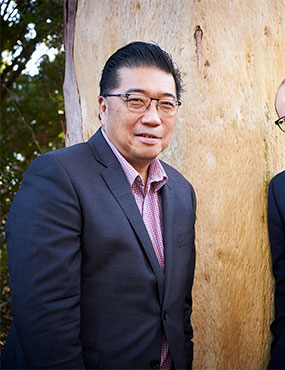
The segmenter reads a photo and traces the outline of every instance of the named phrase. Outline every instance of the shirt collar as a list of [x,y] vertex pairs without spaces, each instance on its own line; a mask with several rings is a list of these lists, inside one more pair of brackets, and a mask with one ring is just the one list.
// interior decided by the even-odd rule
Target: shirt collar
[[[101,131],[103,136],[115,155],[119,162],[125,174],[131,187],[136,180],[143,184],[142,177],[124,157],[117,149],[110,140],[107,135],[103,127],[101,127]],[[150,164],[148,177],[147,181],[147,185],[153,184],[154,191],[157,191],[167,182],[168,178],[164,169],[158,158],[155,158]]]

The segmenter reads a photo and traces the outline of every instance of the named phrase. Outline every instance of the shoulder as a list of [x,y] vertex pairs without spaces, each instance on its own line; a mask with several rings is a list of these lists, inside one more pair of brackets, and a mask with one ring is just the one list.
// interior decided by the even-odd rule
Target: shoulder
[[39,169],[48,171],[49,169],[57,167],[62,168],[68,169],[75,167],[79,168],[85,165],[87,166],[89,161],[87,157],[92,157],[92,153],[87,143],[81,143],[68,147],[59,149],[41,154],[40,156],[33,160],[29,167],[27,172],[33,171]]
[[195,210],[196,208],[196,201],[197,203],[195,191],[191,183],[178,171],[173,167],[162,161],[160,161],[168,177],[168,183],[167,181],[168,186],[174,190],[175,194],[176,201],[181,200],[185,205],[185,199],[190,200],[190,201]]
[[183,186],[190,187],[193,191],[194,193],[194,189],[191,183],[178,171],[173,167],[163,161],[160,160],[161,163],[167,175],[171,181],[173,181],[177,182],[181,185]]
[[49,152],[45,153],[39,157],[63,161],[69,161],[70,159],[71,158],[75,160],[78,158],[80,159],[85,156],[92,153],[91,152],[89,146],[86,141],[81,143],[77,144],[67,147],[59,149]]
[[[165,191],[161,194],[165,195],[168,194],[172,200],[174,205],[174,219],[179,220],[184,220],[181,225],[185,225],[184,221],[188,220],[192,226],[194,225],[196,217],[196,213],[197,203],[196,195],[194,189],[192,185],[181,173],[171,166],[162,161],[160,161],[168,177],[168,180],[165,185]],[[181,230],[182,235],[184,230]]]
[[68,147],[59,149],[42,154],[32,161],[25,174],[20,188],[22,191],[24,186],[28,185],[29,190],[30,189],[37,184],[37,186],[45,187],[51,187],[57,184],[59,186],[63,186],[70,182],[70,178],[76,178],[76,174],[80,175],[84,167],[88,166],[89,161],[88,158],[88,152],[92,153],[85,142]]
[[270,182],[270,184],[274,186],[275,187],[282,187],[284,191],[285,183],[285,171],[281,171],[283,172],[279,173],[275,176],[274,176]]
[[285,171],[284,171],[274,176],[270,182],[268,192],[270,198],[273,194],[273,196],[279,198],[281,195],[282,193],[282,197],[284,197],[285,189]]
[[273,209],[278,209],[279,214],[282,215],[284,222],[285,220],[285,196],[284,198],[285,190],[285,171],[283,171],[275,176],[271,181],[269,185],[268,196],[268,209],[269,215],[271,215]]

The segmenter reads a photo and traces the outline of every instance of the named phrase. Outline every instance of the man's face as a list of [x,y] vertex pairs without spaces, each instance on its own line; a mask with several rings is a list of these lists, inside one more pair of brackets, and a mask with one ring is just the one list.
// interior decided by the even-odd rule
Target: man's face
[[278,114],[279,117],[281,117],[285,116],[285,84],[283,84],[279,89],[277,93],[276,100],[276,110]]
[[[141,169],[148,167],[149,163],[155,158],[168,146],[175,126],[176,116],[172,117],[166,117],[157,110],[156,101],[152,101],[150,107],[143,113],[132,112],[128,110],[127,106],[123,98],[117,97],[99,97],[99,104],[101,123],[108,137],[118,150],[139,173]],[[119,87],[113,90],[111,94],[119,94],[134,93],[154,98],[172,97],[176,100],[176,91],[175,82],[173,76],[159,69],[151,67],[140,67],[138,68],[123,68],[118,71],[119,82]]]

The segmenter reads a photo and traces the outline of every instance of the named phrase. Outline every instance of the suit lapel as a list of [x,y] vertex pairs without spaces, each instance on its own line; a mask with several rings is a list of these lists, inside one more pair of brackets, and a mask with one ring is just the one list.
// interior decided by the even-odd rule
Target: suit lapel
[[123,171],[117,159],[103,137],[100,131],[96,131],[98,132],[89,140],[89,144],[97,160],[103,165],[102,167],[101,174],[107,186],[118,202],[138,237],[142,245],[149,260],[157,280],[158,284],[160,300],[162,303],[164,276],[154,251],[151,241],[139,210],[129,184]]
[[166,301],[168,297],[170,288],[171,276],[173,261],[174,256],[173,255],[174,248],[173,247],[173,235],[175,234],[175,230],[173,230],[174,205],[174,194],[170,177],[166,184],[162,188],[163,212],[163,225],[164,229],[163,236],[164,245],[165,267],[164,297],[163,300]]

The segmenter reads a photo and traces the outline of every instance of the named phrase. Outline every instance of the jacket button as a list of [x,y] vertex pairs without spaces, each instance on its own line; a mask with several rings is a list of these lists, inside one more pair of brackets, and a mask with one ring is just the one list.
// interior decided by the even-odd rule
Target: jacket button
[[150,363],[151,368],[156,369],[160,368],[160,360],[152,360]]
[[164,311],[162,316],[163,318],[163,320],[167,320],[168,316],[167,312],[165,311]]

